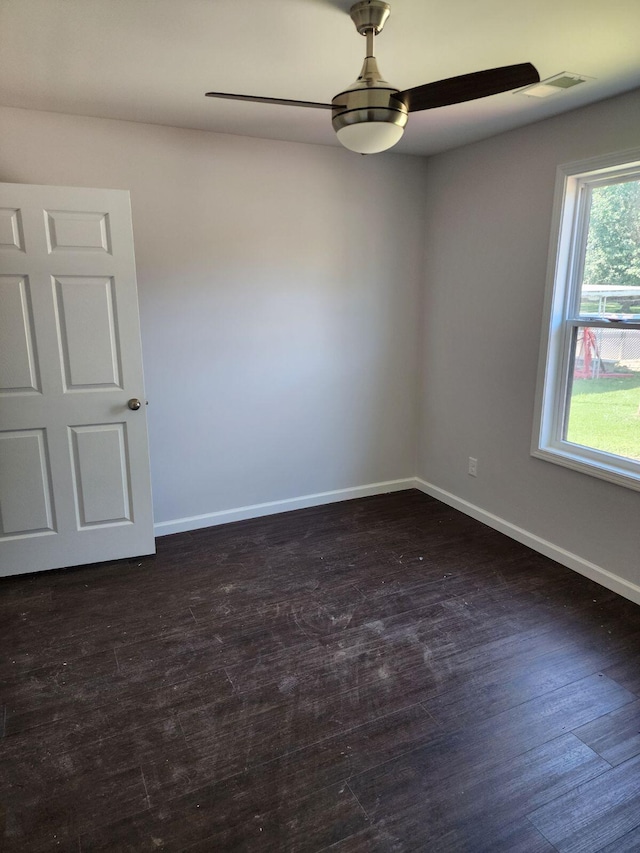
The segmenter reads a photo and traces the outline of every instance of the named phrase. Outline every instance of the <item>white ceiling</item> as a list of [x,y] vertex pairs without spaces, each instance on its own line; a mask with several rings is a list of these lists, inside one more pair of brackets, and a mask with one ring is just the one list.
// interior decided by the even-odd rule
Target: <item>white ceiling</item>
[[[203,93],[210,90],[327,102],[357,77],[364,53],[364,40],[356,31],[348,15],[350,0],[0,0],[0,105],[115,118],[269,138],[337,145],[328,111],[207,99]],[[446,0],[391,0],[391,17],[375,45],[382,75],[400,89],[476,70],[529,61],[537,67],[543,79],[565,70],[596,78],[544,101],[507,93],[470,103],[412,114],[405,135],[395,152],[430,154],[587,104],[640,86],[640,0]]]

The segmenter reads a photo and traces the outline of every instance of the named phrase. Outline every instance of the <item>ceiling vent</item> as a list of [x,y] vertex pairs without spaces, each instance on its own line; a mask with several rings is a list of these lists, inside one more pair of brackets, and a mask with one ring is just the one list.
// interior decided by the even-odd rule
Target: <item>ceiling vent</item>
[[554,95],[572,88],[577,85],[581,84],[594,79],[583,75],[576,74],[569,72],[562,72],[558,74],[534,84],[516,90],[515,94],[524,95],[528,97],[539,98],[545,98]]

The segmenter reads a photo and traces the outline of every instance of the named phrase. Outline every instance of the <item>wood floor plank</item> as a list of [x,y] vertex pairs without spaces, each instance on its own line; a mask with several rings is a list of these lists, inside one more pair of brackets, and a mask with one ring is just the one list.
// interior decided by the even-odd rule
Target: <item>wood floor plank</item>
[[481,816],[472,825],[455,829],[440,839],[425,839],[424,848],[414,848],[428,850],[432,853],[557,853],[556,849],[526,820],[506,821],[501,823],[488,816]]
[[184,708],[196,708],[214,701],[221,701],[233,693],[232,685],[223,670],[215,670],[167,686],[148,689],[144,684],[129,684],[125,678],[108,682],[99,679],[95,686],[92,681],[72,690],[61,690],[56,701],[28,707],[13,704],[6,712],[6,735],[20,735],[28,731],[30,737],[44,748],[49,740],[61,739],[59,749],[69,740],[69,745],[90,742],[101,735],[128,728],[134,728],[159,720]]
[[[463,730],[458,736],[466,751],[478,756],[478,761],[494,761],[501,757],[509,758],[545,743],[564,733],[633,701],[634,695],[599,673],[577,681],[528,701]],[[493,754],[484,758],[482,757],[488,743],[493,744]]]
[[32,766],[16,779],[8,778],[3,785],[3,799],[11,818],[7,828],[6,845],[9,850],[24,851],[54,850],[60,843],[72,847],[77,842],[78,834],[89,829],[106,825],[123,816],[137,814],[148,809],[148,800],[144,782],[139,766],[127,766],[128,761],[114,770],[104,770],[83,765],[65,763],[66,756],[54,767],[47,767],[40,776],[37,766]]
[[615,766],[640,754],[640,699],[600,717],[589,723],[574,730],[574,734],[601,756],[611,765]]
[[598,853],[636,853],[640,848],[640,825],[623,836],[616,839],[615,841],[598,851]]
[[567,644],[533,658],[524,667],[521,661],[514,667],[511,661],[496,661],[494,665],[488,664],[462,679],[457,679],[450,689],[445,689],[428,698],[424,707],[449,730],[454,730],[493,716],[591,675],[596,675],[611,658],[604,653],[586,650],[575,644]]
[[490,853],[558,853],[555,849],[528,820],[522,819],[501,823],[486,815],[478,817],[472,826],[462,826],[449,831],[444,836],[436,837],[429,823],[420,818],[418,810],[409,823],[398,815],[388,819],[382,819],[361,832],[327,849],[323,853],[410,853]]
[[400,853],[400,847],[393,837],[382,828],[374,827],[368,827],[363,830],[323,849],[320,853]]
[[637,756],[573,790],[529,814],[528,818],[561,853],[595,853],[608,845],[612,845],[640,825],[640,756]]
[[115,822],[101,831],[87,832],[80,837],[83,850],[113,853],[154,853],[158,848],[173,853],[187,849],[202,851],[260,850],[276,853],[283,850],[315,851],[354,834],[366,826],[367,820],[346,783],[283,801],[273,789],[245,788],[240,782],[228,781],[200,789],[155,809]]
[[395,822],[400,839],[406,842],[412,838],[429,836],[433,845],[442,838],[443,849],[455,849],[454,839],[474,839],[479,846],[484,836],[496,843],[500,828],[509,827],[516,821],[526,825],[525,817],[534,803],[543,804],[570,791],[578,785],[607,771],[609,765],[572,735],[563,735],[534,749],[510,756],[497,738],[473,742],[463,736],[447,737],[352,778],[349,784],[373,822]]
[[623,656],[617,661],[605,670],[604,673],[635,694],[640,697],[640,668],[638,665],[637,658],[632,654],[628,654]]
[[[344,731],[333,726],[328,729],[334,735],[317,740],[323,728],[312,723],[294,739],[287,733],[276,737],[270,731],[275,721],[267,719],[258,723],[264,742],[254,735],[250,721],[245,718],[239,723],[246,728],[236,734],[247,747],[239,750],[234,739],[210,726],[196,737],[188,738],[182,748],[164,752],[152,763],[142,762],[152,804],[158,804],[209,783],[216,782],[237,774],[242,774],[245,786],[273,786],[283,799],[294,796],[301,790],[311,791],[329,786],[428,742],[439,735],[439,728],[420,706],[414,706]],[[276,720],[286,729],[287,725],[279,714]],[[291,750],[291,744],[298,747]]]

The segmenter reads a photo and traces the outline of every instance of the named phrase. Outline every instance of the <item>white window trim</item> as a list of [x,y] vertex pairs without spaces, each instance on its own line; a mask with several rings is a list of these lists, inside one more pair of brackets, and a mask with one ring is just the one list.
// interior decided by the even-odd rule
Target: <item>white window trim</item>
[[[602,174],[602,183],[609,183],[626,175],[636,175],[640,169],[640,148],[561,165],[557,169],[547,273],[531,454],[535,457],[633,489],[640,490],[640,463],[571,443],[562,438],[567,394],[569,348],[566,343],[571,286],[567,283],[582,272],[579,268],[583,261],[579,249],[584,243],[585,231],[588,225],[580,200],[586,184],[593,186],[598,180],[598,174]],[[608,321],[593,321],[589,322],[590,327],[612,327]],[[624,322],[624,328],[640,328],[640,320]]]

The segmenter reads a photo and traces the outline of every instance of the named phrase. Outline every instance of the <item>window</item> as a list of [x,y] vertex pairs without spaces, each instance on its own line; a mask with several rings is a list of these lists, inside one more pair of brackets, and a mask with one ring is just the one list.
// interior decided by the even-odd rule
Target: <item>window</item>
[[558,173],[538,389],[533,455],[640,490],[640,150],[561,167]]

